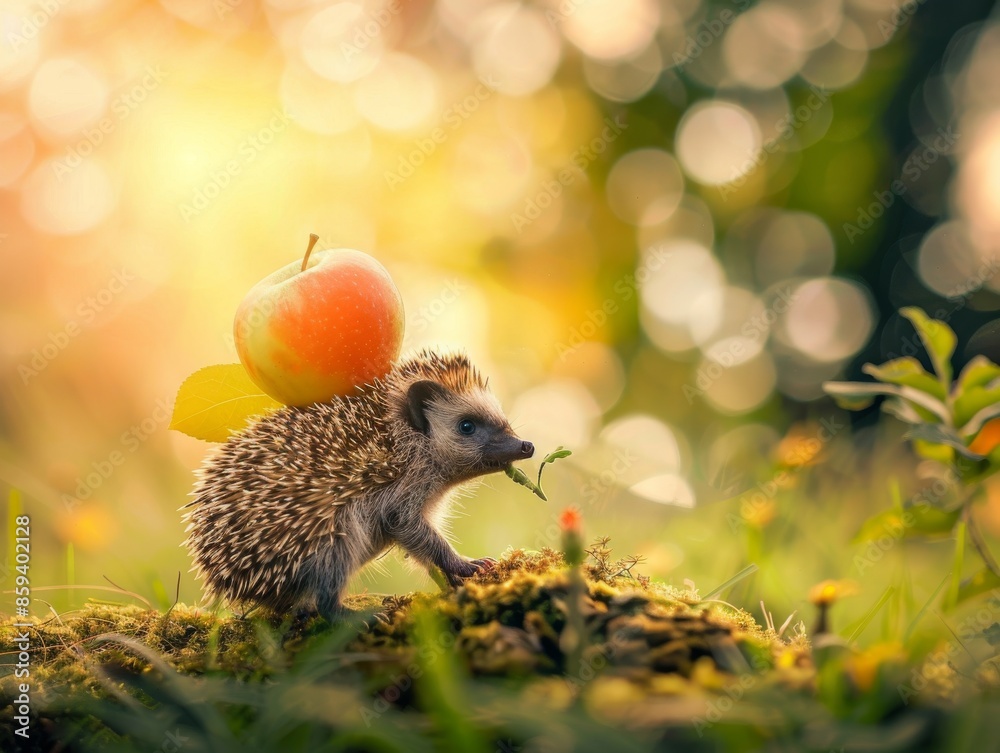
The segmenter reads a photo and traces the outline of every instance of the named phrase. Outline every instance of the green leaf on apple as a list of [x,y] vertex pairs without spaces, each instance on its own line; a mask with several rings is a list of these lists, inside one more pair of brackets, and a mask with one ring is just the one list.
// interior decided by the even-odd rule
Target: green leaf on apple
[[205,367],[195,372],[182,383],[175,402],[170,428],[209,442],[225,442],[232,433],[246,428],[255,417],[260,417],[284,406],[266,394],[251,380],[242,364],[224,364]]

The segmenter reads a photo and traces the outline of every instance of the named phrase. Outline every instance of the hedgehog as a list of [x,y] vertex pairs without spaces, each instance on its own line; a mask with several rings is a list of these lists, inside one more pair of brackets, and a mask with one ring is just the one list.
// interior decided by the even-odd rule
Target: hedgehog
[[467,559],[459,555],[442,535],[441,524],[454,491],[467,481],[509,468],[513,462],[532,457],[534,445],[517,437],[489,386],[464,353],[444,354],[426,350],[395,364],[388,374],[349,395],[302,407],[282,407],[235,434],[201,467],[185,516],[188,550],[211,595],[239,605],[260,606],[276,614],[320,614],[331,620],[344,613],[343,597],[350,578],[365,564],[397,545],[422,566],[440,568],[451,587],[496,563],[491,558]]

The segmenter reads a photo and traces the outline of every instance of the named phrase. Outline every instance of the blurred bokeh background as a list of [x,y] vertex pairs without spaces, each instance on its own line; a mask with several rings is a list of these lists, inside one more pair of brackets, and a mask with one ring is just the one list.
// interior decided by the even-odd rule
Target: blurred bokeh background
[[[321,235],[320,248],[353,247],[372,253],[390,269],[407,303],[407,346],[465,347],[491,379],[517,428],[544,451],[566,444],[576,454],[547,470],[548,506],[498,475],[475,491],[452,526],[462,552],[474,557],[557,544],[556,514],[565,503],[580,505],[589,534],[607,536],[618,553],[645,556],[642,572],[676,583],[691,579],[706,592],[752,562],[761,568],[728,597],[751,610],[762,598],[778,619],[805,606],[808,587],[825,576],[859,580],[861,611],[901,572],[918,602],[935,588],[952,548],[932,542],[883,547],[854,539],[862,520],[931,481],[933,472],[899,444],[900,426],[874,412],[849,417],[821,395],[823,380],[859,376],[861,364],[921,350],[897,307],[918,304],[959,331],[961,363],[976,353],[999,356],[1000,278],[1000,29],[989,2],[925,0],[552,0],[548,2],[249,0],[3,0],[0,21],[0,483],[33,518],[33,585],[119,585],[167,605],[180,571],[182,601],[198,600],[178,511],[210,446],[166,428],[177,387],[188,374],[207,364],[235,362],[231,319],[242,296],[257,280],[302,255],[310,231]],[[388,557],[354,586],[379,591],[432,586],[425,576]],[[63,610],[96,593],[57,589],[41,595]],[[1000,532],[999,489],[980,513],[987,532]]]

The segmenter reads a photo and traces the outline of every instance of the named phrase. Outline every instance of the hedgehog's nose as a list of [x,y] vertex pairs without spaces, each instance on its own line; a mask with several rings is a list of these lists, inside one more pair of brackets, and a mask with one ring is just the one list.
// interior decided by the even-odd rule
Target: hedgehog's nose
[[523,441],[521,447],[521,453],[524,458],[531,458],[534,452],[534,447],[532,443],[528,441]]

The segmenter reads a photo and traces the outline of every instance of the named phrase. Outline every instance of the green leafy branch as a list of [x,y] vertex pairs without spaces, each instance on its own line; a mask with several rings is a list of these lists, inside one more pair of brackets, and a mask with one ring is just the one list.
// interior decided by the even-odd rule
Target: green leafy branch
[[955,378],[951,362],[957,343],[956,334],[945,322],[929,318],[920,308],[908,307],[900,311],[913,325],[930,359],[933,373],[928,373],[917,359],[907,356],[878,365],[867,363],[862,370],[874,378],[874,382],[826,382],[823,389],[842,407],[851,411],[869,407],[877,397],[884,397],[881,410],[912,426],[904,438],[911,440],[917,454],[946,465],[966,490],[957,506],[933,495],[925,500],[931,506],[904,510],[900,502],[898,510],[882,513],[866,523],[861,534],[882,530],[890,519],[905,513],[911,524],[905,527],[908,535],[938,535],[956,532],[956,547],[962,546],[965,531],[985,564],[985,568],[954,589],[953,603],[991,588],[1000,587],[1000,569],[988,548],[971,511],[972,504],[982,491],[982,482],[1000,469],[1000,367],[982,355],[974,356]]

